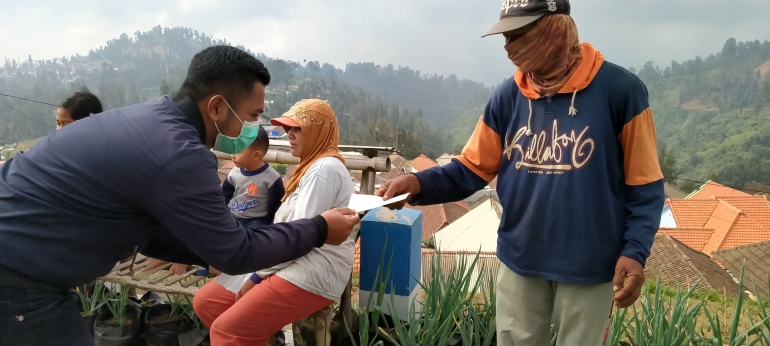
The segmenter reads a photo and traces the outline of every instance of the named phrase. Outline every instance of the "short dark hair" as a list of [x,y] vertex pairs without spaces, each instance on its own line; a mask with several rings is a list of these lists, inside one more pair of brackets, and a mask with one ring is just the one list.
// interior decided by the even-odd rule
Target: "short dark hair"
[[269,138],[267,133],[263,126],[259,126],[258,136],[251,145],[254,149],[262,151],[265,155],[269,147]]
[[214,94],[222,94],[230,103],[237,103],[246,94],[252,90],[255,83],[260,81],[265,87],[269,84],[271,76],[264,64],[250,54],[240,49],[229,46],[213,46],[205,49],[195,55],[189,65],[187,76],[180,89],[185,94],[195,101],[199,101],[205,97]]
[[96,95],[84,89],[83,91],[77,92],[65,100],[60,106],[70,112],[71,118],[75,121],[85,118],[92,114],[97,114],[103,112],[103,107]]

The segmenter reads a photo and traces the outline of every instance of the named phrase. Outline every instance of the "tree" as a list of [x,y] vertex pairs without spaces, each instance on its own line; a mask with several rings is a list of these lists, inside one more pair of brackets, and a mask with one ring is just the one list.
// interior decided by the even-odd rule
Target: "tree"
[[669,149],[666,144],[662,144],[659,148],[658,153],[659,163],[664,177],[664,181],[672,184],[674,184],[680,173],[677,163],[676,157],[673,149]]
[[171,82],[169,82],[165,79],[163,79],[160,85],[160,94],[163,95],[172,95],[173,91],[173,86]]

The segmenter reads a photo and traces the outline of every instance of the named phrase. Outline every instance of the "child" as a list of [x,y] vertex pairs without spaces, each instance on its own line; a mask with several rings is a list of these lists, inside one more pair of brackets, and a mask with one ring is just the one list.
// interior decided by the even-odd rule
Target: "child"
[[[276,212],[281,205],[281,201],[285,191],[280,174],[263,160],[269,147],[269,141],[266,131],[260,126],[258,136],[252,144],[239,153],[231,156],[236,167],[230,171],[222,186],[222,190],[225,200],[234,218],[245,227],[251,226],[255,227],[272,224]],[[174,275],[184,274],[187,270],[187,265],[181,264],[173,264],[169,270]],[[152,268],[165,262],[153,258],[146,268]],[[212,272],[218,273],[215,269],[211,268]]]
[[57,130],[71,123],[89,116],[89,115],[101,113],[103,109],[101,102],[95,95],[84,88],[82,91],[75,93],[64,101],[56,110],[56,126]]
[[244,226],[258,226],[272,224],[276,212],[280,206],[285,191],[280,174],[273,168],[263,161],[269,147],[269,141],[266,131],[260,127],[258,136],[254,142],[240,153],[233,155],[233,161],[236,167],[230,171],[222,186],[223,194],[233,216]]

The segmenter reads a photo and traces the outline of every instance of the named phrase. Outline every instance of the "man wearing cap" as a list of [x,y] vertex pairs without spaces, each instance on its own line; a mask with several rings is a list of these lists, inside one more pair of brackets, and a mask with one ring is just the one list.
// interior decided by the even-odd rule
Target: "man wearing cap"
[[[386,199],[408,192],[413,195],[410,204],[425,205],[461,200],[484,187],[496,176],[498,193],[503,209],[496,252],[502,263],[497,282],[497,343],[503,345],[547,345],[551,323],[558,329],[557,345],[601,345],[606,342],[613,302],[618,307],[628,307],[639,297],[644,278],[643,268],[658,227],[664,199],[662,176],[657,157],[655,131],[645,86],[635,75],[605,60],[601,53],[588,43],[580,43],[567,0],[508,0],[503,3],[499,21],[486,35],[503,34],[507,55],[517,68],[514,75],[495,90],[462,154],[450,164],[390,180],[376,192]],[[398,209],[404,205],[402,201],[391,206]]]
[[210,147],[233,155],[252,143],[258,135],[259,126],[254,122],[264,110],[264,95],[271,77],[264,65],[250,54],[230,46],[208,47],[192,58],[187,77],[178,93],[142,104],[110,110],[81,120],[53,133],[0,167],[0,345],[92,345],[93,341],[78,310],[77,297],[71,288],[91,282],[108,273],[118,261],[137,251],[148,256],[177,263],[209,265],[229,274],[249,273],[304,256],[314,248],[327,244],[338,245],[347,240],[359,218],[351,209],[333,209],[315,217],[246,230],[233,218],[224,201],[216,171],[217,164]]

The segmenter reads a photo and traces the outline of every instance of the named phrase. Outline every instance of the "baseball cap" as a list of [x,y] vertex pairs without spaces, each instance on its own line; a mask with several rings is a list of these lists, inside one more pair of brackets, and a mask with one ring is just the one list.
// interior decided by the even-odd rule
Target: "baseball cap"
[[545,15],[558,14],[570,14],[570,5],[568,0],[504,0],[500,14],[500,20],[481,37],[503,33],[523,27],[535,21]]

